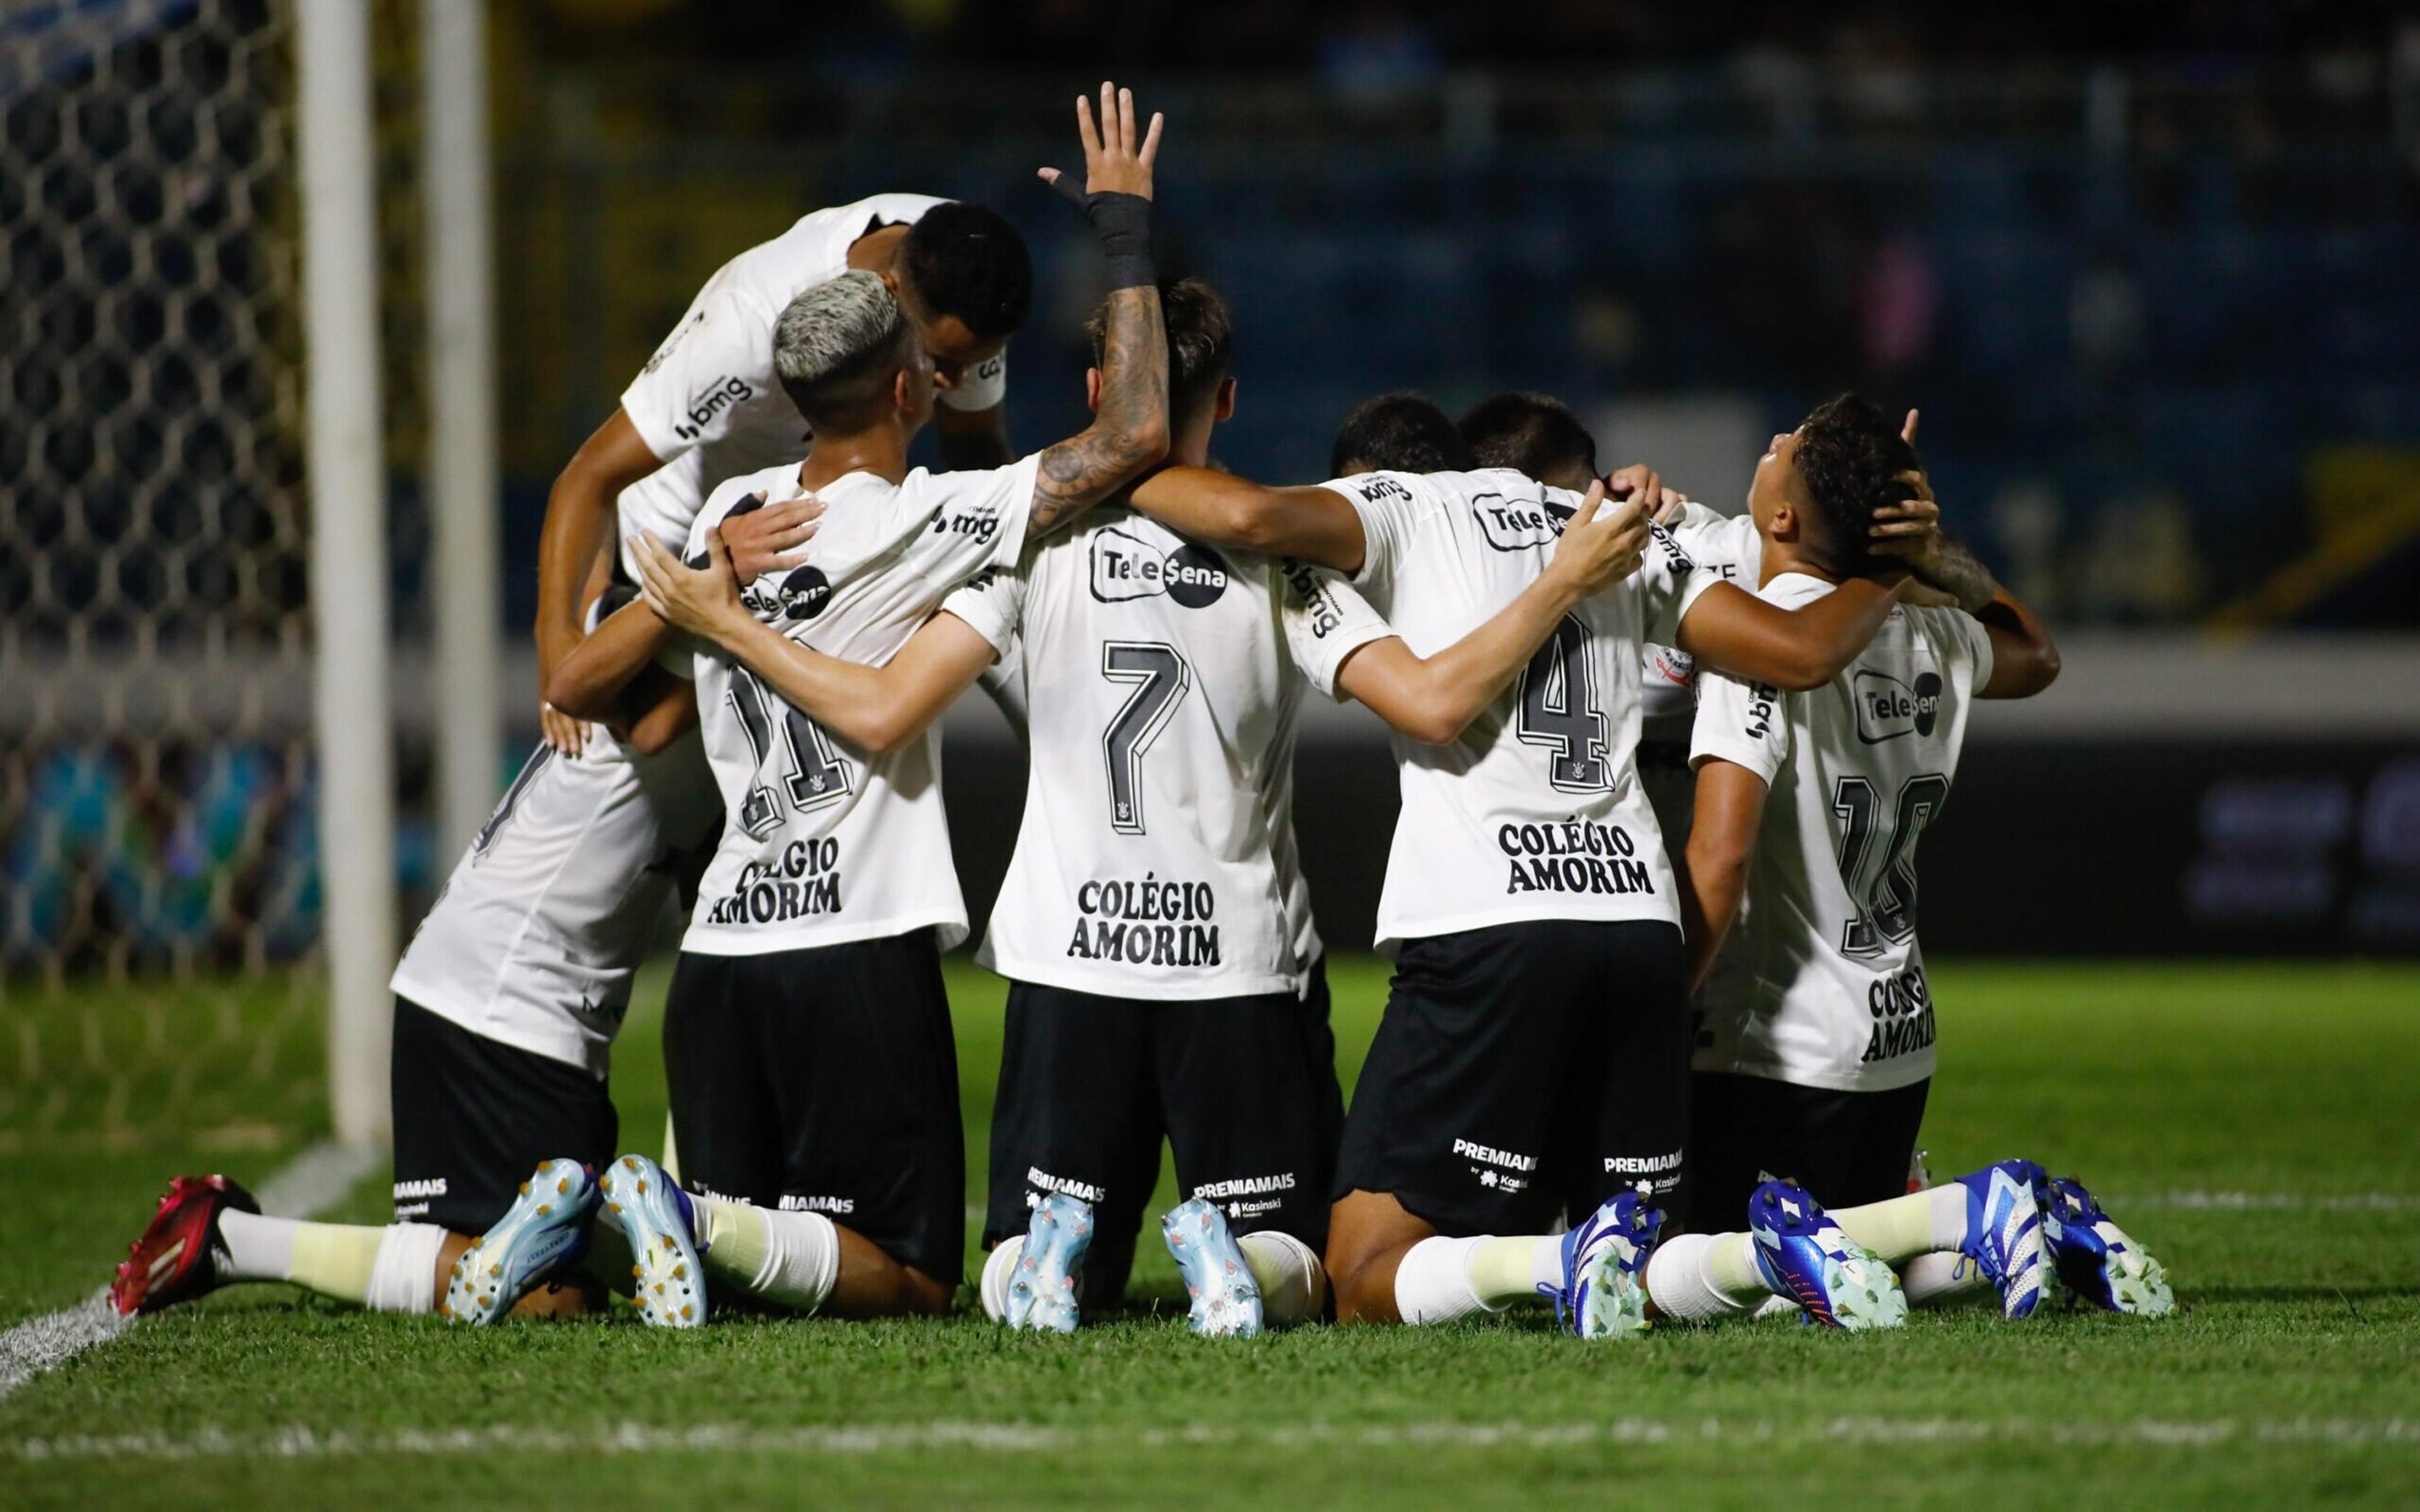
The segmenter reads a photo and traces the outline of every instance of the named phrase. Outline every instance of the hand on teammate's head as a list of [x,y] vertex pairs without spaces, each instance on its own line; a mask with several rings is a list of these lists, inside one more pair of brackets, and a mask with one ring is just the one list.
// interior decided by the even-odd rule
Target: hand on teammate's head
[[[1096,127],[1092,101],[1081,96],[1076,101],[1078,132],[1083,147],[1086,170],[1085,194],[1124,192],[1148,200],[1153,195],[1153,171],[1165,119],[1156,112],[1151,116],[1147,131],[1139,137],[1132,91],[1104,81],[1100,87],[1099,118]],[[1065,192],[1060,168],[1045,167],[1037,171],[1043,180]]]

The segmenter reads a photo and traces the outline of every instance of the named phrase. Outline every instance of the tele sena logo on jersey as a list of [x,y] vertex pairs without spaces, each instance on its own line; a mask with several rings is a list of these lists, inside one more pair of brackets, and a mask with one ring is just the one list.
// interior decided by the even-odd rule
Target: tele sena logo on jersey
[[1648,869],[1635,858],[1636,843],[1622,826],[1574,820],[1554,823],[1503,824],[1497,833],[1498,845],[1510,862],[1507,894],[1541,891],[1599,895],[1653,894],[1652,880]]
[[1090,589],[1098,603],[1118,603],[1164,594],[1180,608],[1205,609],[1221,598],[1231,579],[1228,566],[1217,553],[1202,546],[1187,544],[1169,551],[1125,531],[1112,526],[1094,532],[1089,544]]
[[1888,674],[1862,669],[1854,675],[1852,690],[1856,708],[1860,739],[1867,744],[1877,744],[1912,733],[1928,737],[1934,729],[1939,715],[1943,681],[1937,672],[1926,671],[1916,676],[1912,687]]

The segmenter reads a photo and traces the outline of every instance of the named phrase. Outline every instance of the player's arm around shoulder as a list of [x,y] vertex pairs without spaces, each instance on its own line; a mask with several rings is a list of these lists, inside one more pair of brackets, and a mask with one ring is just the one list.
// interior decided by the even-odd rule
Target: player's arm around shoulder
[[1547,566],[1512,602],[1444,651],[1420,658],[1397,636],[1375,640],[1347,656],[1337,676],[1337,686],[1412,740],[1436,745],[1453,742],[1494,702],[1561,622],[1583,599],[1637,570],[1651,535],[1643,495],[1607,509],[1602,482],[1593,485],[1560,534]]
[[1982,632],[1981,638],[1967,637],[1980,671],[1975,681],[1975,697],[1990,699],[2029,698],[2048,688],[2061,671],[2060,656],[2046,626],[2035,612],[2013,596],[1966,547],[1938,529],[1938,508],[1928,481],[1920,472],[1900,475],[1917,497],[1876,512],[1872,532],[1875,555],[1903,563],[1929,602],[1953,604],[1972,617]]
[[1326,486],[1272,486],[1208,468],[1172,467],[1156,472],[1137,486],[1130,501],[1135,508],[1182,534],[1213,546],[1241,548],[1308,563],[1347,574],[1358,574],[1364,563],[1365,540],[1360,516],[1347,498]]

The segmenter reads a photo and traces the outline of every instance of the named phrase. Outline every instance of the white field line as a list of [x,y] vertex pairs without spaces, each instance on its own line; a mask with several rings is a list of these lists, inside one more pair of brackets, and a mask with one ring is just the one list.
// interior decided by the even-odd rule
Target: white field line
[[2420,1195],[2393,1193],[2320,1194],[2221,1192],[2186,1190],[2113,1197],[2107,1199],[2109,1207],[2119,1212],[2137,1208],[2232,1211],[2289,1211],[2293,1210],[2403,1211],[2420,1210]]
[[689,1452],[824,1455],[870,1455],[940,1450],[986,1454],[1047,1454],[1132,1445],[1149,1448],[1450,1447],[1563,1449],[1585,1446],[1717,1442],[1892,1445],[2000,1442],[2055,1445],[2246,1446],[2293,1444],[2352,1447],[2385,1445],[2420,1450],[2420,1419],[2038,1421],[2022,1419],[1845,1417],[1792,1421],[1707,1418],[1685,1421],[1624,1417],[1566,1424],[1432,1422],[1357,1426],[1321,1423],[1218,1426],[1181,1428],[1083,1427],[940,1420],[920,1424],[771,1427],[725,1423],[673,1427],[628,1423],[584,1430],[547,1425],[356,1432],[293,1426],[268,1430],[65,1435],[0,1442],[0,1457],[25,1462],[94,1459],[339,1458],[488,1456],[493,1453],[612,1455]]
[[[0,1399],[5,1399],[24,1382],[89,1348],[115,1337],[136,1322],[115,1312],[105,1285],[79,1304],[26,1320],[0,1335]],[[256,1193],[266,1213],[306,1219],[337,1204],[358,1181],[385,1162],[384,1150],[346,1147],[325,1140],[311,1147],[263,1182]]]

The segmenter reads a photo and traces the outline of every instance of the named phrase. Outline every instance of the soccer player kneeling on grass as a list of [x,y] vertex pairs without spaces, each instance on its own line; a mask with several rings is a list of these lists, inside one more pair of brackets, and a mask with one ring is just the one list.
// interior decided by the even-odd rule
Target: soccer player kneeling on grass
[[[1549,615],[1534,656],[1475,707],[1435,718],[1356,685],[1372,649],[1346,660],[1337,680],[1392,725],[1404,804],[1380,908],[1380,945],[1398,960],[1390,999],[1345,1122],[1327,1257],[1341,1319],[1434,1322],[1544,1295],[1584,1337],[1636,1333],[1645,1313],[1637,1275],[1661,1223],[1638,1187],[1677,1199],[1682,1186],[1688,1025],[1680,914],[1657,830],[1632,772],[1642,642],[1651,638],[1740,670],[1811,687],[1846,666],[1891,606],[1891,589],[1869,582],[1803,612],[1766,606],[1700,568],[1680,540],[1637,517],[1661,498],[1660,479],[1638,468],[1615,479],[1626,514],[1650,535],[1637,569]],[[1538,582],[1584,499],[1507,470],[1469,471],[1465,440],[1433,404],[1391,394],[1357,409],[1337,444],[1334,483],[1279,489],[1198,470],[1171,468],[1137,486],[1136,507],[1200,538],[1282,552],[1343,572],[1404,639],[1373,643],[1418,653],[1462,637]],[[1559,1214],[1575,1226],[1565,1236],[1544,1233]]]
[[[1850,667],[1822,688],[1793,692],[1715,673],[1703,677],[1692,750],[1699,782],[1683,893],[1694,981],[1703,985],[1692,1126],[1692,1228],[1659,1247],[1646,1272],[1651,1297],[1667,1314],[1709,1319],[1751,1309],[1777,1290],[1822,1321],[1856,1328],[1896,1323],[1907,1305],[1882,1265],[1908,1265],[1906,1300],[1924,1301],[1969,1281],[1993,1284],[2008,1317],[2026,1317],[2041,1296],[2045,1257],[2076,1291],[2115,1311],[2161,1313],[2172,1304],[2161,1268],[2129,1241],[2081,1185],[2007,1160],[1946,1185],[1903,1196],[1934,1062],[1934,1009],[1916,936],[1916,843],[1946,805],[1973,700],[2032,697],[2057,676],[2058,656],[2043,625],[1963,549],[1927,530],[1901,548],[1895,516],[1931,505],[1910,436],[1860,399],[1842,396],[1774,442],[1758,468],[1747,515],[1723,526],[1767,601],[1789,607],[1817,601],[1880,558],[1900,558],[1948,604],[1899,609]],[[1746,1213],[1748,1231],[1714,1234]]]
[[[1648,535],[1642,520],[1597,515],[1593,499],[1572,523],[1538,582],[1459,643],[1426,660],[1413,656],[1335,575],[1247,552],[1220,555],[1131,512],[1105,511],[960,593],[883,668],[855,666],[767,636],[745,616],[725,575],[646,563],[647,592],[676,623],[723,643],[828,727],[869,744],[913,738],[997,656],[1014,662],[1028,691],[1032,759],[1022,830],[982,959],[1013,980],[994,1134],[984,1306],[1012,1326],[1071,1330],[1078,1318],[1078,1276],[1122,1278],[1124,1264],[1089,1271],[1082,1262],[1094,1241],[1130,1232],[1156,1176],[1163,1133],[1174,1148],[1184,1200],[1162,1223],[1191,1295],[1190,1324],[1203,1334],[1243,1335],[1319,1316],[1337,1093],[1307,892],[1295,859],[1289,791],[1296,706],[1306,679],[1327,690],[1347,656],[1363,697],[1420,706],[1429,719],[1465,721],[1511,679],[1572,604],[1634,567]],[[1171,455],[1185,466],[1204,465],[1214,425],[1233,409],[1229,317],[1214,291],[1190,279],[1162,291],[1171,361]]]
[[[939,794],[936,739],[870,750],[817,724],[722,648],[707,642],[685,656],[727,820],[673,980],[665,1026],[675,1138],[685,1192],[643,1155],[613,1160],[597,1185],[633,1253],[643,1315],[653,1325],[704,1323],[708,1273],[721,1286],[792,1308],[861,1317],[945,1311],[957,1285],[963,1252],[963,1151],[954,1052],[938,954],[967,929]],[[1166,355],[1148,249],[1150,177],[1160,125],[1138,132],[1130,95],[1103,86],[1100,130],[1081,104],[1091,218],[1111,266],[1106,360],[1098,416],[1083,433],[1003,470],[936,474],[907,469],[907,449],[932,412],[932,365],[900,303],[873,273],[851,272],[797,296],[776,324],[775,368],[814,437],[808,459],[726,481],[706,501],[687,546],[701,562],[731,511],[815,492],[827,506],[806,564],[748,583],[747,608],[785,637],[869,661],[888,660],[953,590],[985,571],[1014,565],[1027,539],[1070,520],[1165,455]],[[555,669],[549,701],[580,714],[666,650],[673,628],[643,603],[617,613]]]

